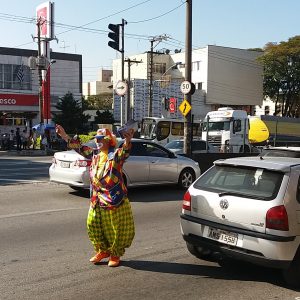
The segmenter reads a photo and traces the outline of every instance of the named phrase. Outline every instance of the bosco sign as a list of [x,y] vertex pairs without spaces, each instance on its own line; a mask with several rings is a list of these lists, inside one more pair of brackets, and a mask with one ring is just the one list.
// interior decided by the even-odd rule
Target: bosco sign
[[16,105],[17,102],[16,99],[11,98],[13,99],[1,98],[0,99],[0,105]]

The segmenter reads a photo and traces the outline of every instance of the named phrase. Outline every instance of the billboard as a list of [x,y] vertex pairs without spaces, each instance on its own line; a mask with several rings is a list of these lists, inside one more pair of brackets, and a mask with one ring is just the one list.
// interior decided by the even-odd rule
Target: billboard
[[54,33],[54,3],[52,2],[47,2],[40,4],[36,9],[36,15],[37,21],[40,25],[40,37],[43,39],[51,40],[55,38]]

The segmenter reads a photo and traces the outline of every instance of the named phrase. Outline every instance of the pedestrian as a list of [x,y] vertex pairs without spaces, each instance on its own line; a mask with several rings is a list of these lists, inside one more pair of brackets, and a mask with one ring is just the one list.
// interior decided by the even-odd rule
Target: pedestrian
[[17,150],[19,151],[23,150],[21,148],[22,144],[21,137],[20,128],[17,128],[16,131],[16,136]]
[[105,258],[109,258],[108,267],[117,267],[120,263],[120,257],[124,255],[126,248],[130,247],[135,233],[134,222],[130,203],[127,194],[127,189],[123,180],[122,171],[123,164],[126,158],[128,158],[131,145],[131,141],[134,130],[124,133],[124,142],[122,147],[115,149],[117,142],[116,138],[108,128],[98,129],[96,136],[94,137],[95,147],[81,144],[80,140],[71,139],[66,133],[62,126],[56,124],[56,133],[62,137],[68,144],[68,147],[75,150],[79,153],[87,158],[91,158],[92,162],[90,168],[91,193],[90,206],[87,221],[87,229],[89,238],[94,247],[96,253],[89,261],[93,263],[98,263]]
[[25,128],[22,132],[21,137],[22,146],[23,150],[24,150],[28,149],[28,143],[29,135],[26,130]]
[[14,132],[14,130],[11,130],[9,136],[9,150],[12,150],[14,146],[15,137]]
[[37,133],[36,128],[33,128],[32,131],[32,140],[33,150],[35,150],[37,146]]

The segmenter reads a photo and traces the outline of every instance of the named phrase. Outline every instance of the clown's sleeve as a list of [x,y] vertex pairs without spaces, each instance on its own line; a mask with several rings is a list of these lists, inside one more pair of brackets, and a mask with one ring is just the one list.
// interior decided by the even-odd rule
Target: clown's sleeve
[[124,142],[122,146],[123,147],[118,148],[116,154],[115,158],[118,163],[123,163],[129,156],[132,145],[130,142],[128,145]]
[[80,140],[72,138],[70,140],[69,138],[67,145],[69,149],[73,149],[74,150],[81,155],[88,159],[91,159],[93,154],[93,149],[87,146],[81,144]]

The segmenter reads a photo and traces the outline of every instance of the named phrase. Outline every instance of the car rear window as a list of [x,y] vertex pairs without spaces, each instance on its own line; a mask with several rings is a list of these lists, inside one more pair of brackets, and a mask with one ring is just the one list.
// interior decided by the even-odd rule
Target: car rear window
[[300,152],[295,151],[291,150],[287,150],[269,149],[263,149],[261,154],[260,155],[260,156],[277,157],[289,157],[300,158]]
[[219,193],[221,195],[233,195],[255,199],[268,200],[274,199],[277,195],[283,179],[283,173],[268,170],[260,168],[247,167],[247,168],[239,166],[229,166],[223,165],[221,166],[214,166],[210,169],[197,180],[194,185],[195,188]]

